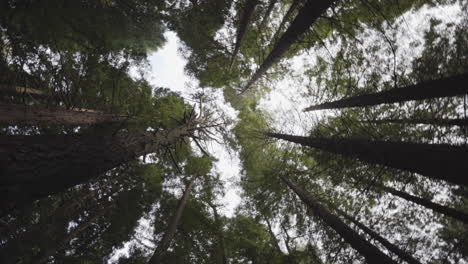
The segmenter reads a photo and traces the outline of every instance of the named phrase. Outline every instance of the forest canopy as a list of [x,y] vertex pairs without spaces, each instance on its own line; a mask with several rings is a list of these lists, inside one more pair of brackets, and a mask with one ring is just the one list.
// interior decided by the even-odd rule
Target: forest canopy
[[[468,91],[468,2],[464,0],[134,0],[69,1],[47,0],[8,0],[0,2],[0,263],[163,263],[276,264],[387,263],[430,264],[468,263],[468,126],[466,98]],[[159,83],[153,67],[165,67],[162,61],[151,59],[155,54],[163,54],[172,37],[177,39],[178,54],[185,60],[184,73],[191,81],[181,90]]]

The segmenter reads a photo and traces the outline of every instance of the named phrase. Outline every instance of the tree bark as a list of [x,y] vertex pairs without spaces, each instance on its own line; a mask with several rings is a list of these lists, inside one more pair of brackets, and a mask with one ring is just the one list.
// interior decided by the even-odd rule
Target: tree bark
[[378,188],[391,194],[399,197],[427,208],[431,209],[436,212],[444,215],[458,220],[468,225],[468,214],[449,207],[434,203],[428,200],[414,196],[405,192],[399,191],[390,187],[383,186],[379,186]]
[[69,110],[57,108],[48,108],[41,106],[37,106],[13,104],[0,104],[0,124],[23,124],[30,125],[49,124],[53,125],[57,124],[70,125],[89,125],[120,122],[126,119],[124,118],[126,117],[102,113],[98,111],[84,110]]
[[5,136],[0,136],[0,205],[4,208],[25,203],[64,191],[69,188],[82,183],[122,164],[133,160],[142,155],[155,152],[173,144],[192,133],[196,129],[196,122],[189,122],[184,125],[171,129],[154,132],[137,132],[129,133],[125,132],[104,136],[74,134],[70,135]]
[[381,165],[420,174],[434,179],[443,180],[455,184],[468,186],[466,171],[468,171],[468,147],[464,146],[456,146],[445,144],[429,144],[383,141],[372,141],[364,139],[334,138],[319,138],[298,136],[274,133],[265,133],[265,135],[274,138],[281,139],[329,152],[334,153],[373,164]]
[[397,255],[399,258],[405,261],[410,264],[420,264],[422,263],[417,260],[413,257],[413,256],[402,250],[400,248],[393,244],[389,241],[357,220],[343,211],[337,208],[334,209],[342,216],[346,219],[347,219],[358,227],[366,233],[373,239],[379,242],[384,246],[390,251]]
[[362,255],[363,255],[368,263],[396,264],[396,262],[386,255],[376,247],[362,237],[355,231],[345,224],[341,219],[334,215],[318,202],[308,193],[292,183],[287,178],[280,176],[281,180],[292,190],[296,193],[301,200],[311,209],[313,215],[320,219],[334,230],[348,243],[357,251]]
[[298,7],[299,7],[301,0],[293,0],[293,1],[288,9],[286,13],[283,17],[272,39],[272,43],[276,45],[275,41],[281,33],[288,20],[290,20],[290,18]]
[[231,68],[238,53],[240,49],[241,45],[241,43],[245,35],[248,26],[254,12],[255,8],[259,3],[259,1],[257,0],[246,0],[246,3],[244,8],[243,9],[242,15],[240,19],[240,23],[237,31],[235,47],[231,58],[230,68]]
[[215,221],[215,223],[217,226],[217,234],[219,243],[219,249],[221,252],[222,264],[228,264],[228,260],[226,252],[225,243],[224,239],[222,226],[218,212],[216,207],[211,201],[207,204],[212,208],[213,212]]
[[417,84],[375,93],[356,96],[334,101],[312,106],[304,109],[305,112],[309,111],[329,109],[336,109],[354,107],[361,107],[402,102],[416,100],[422,100],[427,99],[449,97],[467,94],[468,92],[468,74],[465,74],[456,76],[423,82]]
[[185,190],[183,195],[179,201],[175,214],[171,220],[167,229],[148,263],[153,264],[160,264],[164,253],[166,252],[175,234],[176,234],[177,228],[180,222],[184,210],[188,201],[193,184],[196,178],[194,176],[188,184]]
[[455,119],[385,119],[377,120],[361,121],[364,122],[376,124],[385,124],[389,123],[404,124],[423,124],[441,126],[456,126],[463,127],[468,126],[468,119],[464,118],[459,118]]
[[299,13],[285,32],[280,38],[272,50],[249,81],[246,86],[242,89],[241,94],[248,90],[257,80],[265,74],[267,70],[283,56],[288,50],[310,27],[336,0],[307,0],[304,6],[300,9]]

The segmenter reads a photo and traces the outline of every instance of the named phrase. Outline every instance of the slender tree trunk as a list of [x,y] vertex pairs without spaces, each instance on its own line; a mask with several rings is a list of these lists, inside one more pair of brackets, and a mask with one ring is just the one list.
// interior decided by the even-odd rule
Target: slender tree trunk
[[390,187],[383,186],[379,186],[378,188],[391,194],[399,197],[427,208],[431,209],[436,212],[444,215],[458,220],[468,225],[468,214],[449,207],[434,203],[428,200],[414,196],[405,192],[399,191]]
[[194,176],[188,184],[185,190],[183,195],[180,200],[176,210],[175,214],[171,220],[167,229],[148,263],[153,264],[157,264],[161,263],[162,256],[167,250],[175,234],[176,234],[177,228],[180,222],[184,210],[188,201],[193,184],[196,178]]
[[310,27],[336,0],[307,0],[304,6],[300,9],[299,13],[285,32],[280,38],[272,50],[246,85],[241,92],[242,94],[246,91],[261,77],[265,74],[267,70],[283,56],[288,50]]
[[222,263],[224,264],[228,264],[228,260],[226,252],[225,243],[224,239],[222,226],[218,212],[216,207],[213,203],[209,202],[209,206],[212,208],[214,216],[216,227],[217,225],[217,233],[219,244],[219,250],[221,251]]
[[40,106],[36,106],[13,104],[0,104],[0,124],[24,124],[28,125],[49,124],[78,125],[89,125],[119,122],[125,120],[124,117],[111,114],[107,114],[96,111],[84,110],[69,110],[57,108],[53,109]]
[[270,16],[272,11],[273,11],[275,4],[279,1],[277,0],[270,0],[269,4],[267,8],[260,24],[259,25],[259,29],[262,30],[263,30],[264,27]]
[[270,222],[266,216],[264,216],[264,218],[267,224],[268,229],[273,245],[281,257],[283,254],[283,253],[279,245],[275,235],[274,233]]
[[304,109],[305,112],[309,111],[329,109],[336,109],[352,107],[359,107],[372,106],[382,104],[386,104],[409,101],[448,97],[463,95],[468,93],[468,74],[465,74],[456,76],[418,83],[418,84],[400,88],[393,89],[376,93],[360,95],[339,100],[312,106]]
[[273,37],[271,42],[274,44],[276,44],[275,42],[283,30],[285,25],[286,25],[287,21],[289,21],[294,12],[299,8],[301,0],[294,0],[291,4],[286,13],[283,17]]
[[413,257],[413,256],[402,250],[398,247],[390,242],[386,239],[357,220],[343,211],[337,208],[334,209],[342,216],[346,219],[347,219],[358,227],[366,233],[373,239],[379,242],[384,246],[390,251],[397,255],[399,258],[405,261],[410,264],[420,264],[422,263],[417,260]]
[[444,180],[451,183],[468,186],[468,180],[466,176],[466,171],[468,171],[468,147],[464,146],[456,146],[445,144],[428,144],[401,142],[373,141],[362,139],[334,138],[318,138],[298,136],[273,133],[265,133],[266,136],[285,140],[325,151],[334,153],[373,164],[382,165],[423,175],[435,179]]
[[287,178],[280,176],[281,180],[292,190],[296,193],[299,197],[311,210],[313,215],[320,219],[334,230],[348,243],[357,251],[362,255],[363,255],[368,263],[396,264],[396,262],[386,255],[376,247],[362,237],[355,231],[345,224],[341,219],[334,215],[318,202],[308,193],[292,183]]
[[259,3],[259,1],[257,0],[246,0],[246,3],[241,16],[239,26],[237,32],[235,47],[231,58],[230,68],[231,68],[234,62],[235,58],[236,58],[241,46],[241,43],[244,37],[253,14],[256,7]]
[[385,124],[389,123],[404,124],[424,124],[440,126],[456,126],[463,127],[468,126],[468,119],[464,118],[460,118],[456,119],[385,119],[377,120],[361,121],[363,122],[377,124]]
[[196,122],[190,121],[186,124],[172,129],[153,132],[146,132],[120,133],[103,136],[74,134],[70,135],[6,136],[0,136],[0,194],[1,207],[8,208],[64,191],[69,188],[82,183],[122,164],[131,161],[144,154],[156,152],[179,141],[184,137],[191,135],[192,131],[196,129]]
[[57,250],[58,250],[63,247],[73,239],[88,229],[93,223],[107,211],[105,210],[100,210],[100,211],[87,221],[81,224],[77,227],[71,232],[67,235],[60,241],[56,241],[53,246],[50,247],[43,252],[32,261],[32,263],[37,264],[47,263],[49,258],[55,254]]

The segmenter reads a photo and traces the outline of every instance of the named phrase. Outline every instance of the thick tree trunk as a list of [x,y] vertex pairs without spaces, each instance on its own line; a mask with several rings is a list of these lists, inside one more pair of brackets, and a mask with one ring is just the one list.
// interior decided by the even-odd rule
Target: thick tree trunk
[[411,195],[405,192],[399,191],[390,187],[383,186],[379,186],[378,188],[391,194],[399,197],[427,208],[431,209],[436,212],[444,215],[458,220],[468,225],[468,214],[454,209],[449,207],[434,203],[428,200]]
[[282,176],[280,176],[281,180],[292,190],[296,193],[299,197],[311,210],[313,215],[320,219],[334,230],[348,243],[356,250],[365,257],[366,261],[369,263],[396,264],[396,262],[386,255],[376,247],[362,237],[355,231],[345,224],[341,219],[334,215],[318,202],[308,193],[304,191]]
[[362,139],[336,138],[318,138],[298,136],[273,133],[265,133],[266,136],[285,140],[325,151],[342,155],[346,157],[357,159],[368,163],[382,165],[423,175],[435,179],[443,180],[455,184],[468,186],[468,180],[466,176],[466,171],[468,171],[468,147],[464,146],[456,146],[445,144],[428,144],[399,142],[373,141]]
[[171,220],[168,227],[163,236],[151,258],[148,263],[153,264],[160,264],[164,253],[166,252],[175,234],[176,234],[177,228],[180,222],[184,210],[188,201],[193,184],[196,178],[194,176],[187,185],[183,195],[179,201],[175,214]]
[[45,124],[82,125],[89,125],[119,122],[125,120],[125,117],[102,113],[98,111],[82,110],[69,110],[57,108],[53,109],[40,106],[36,106],[13,104],[0,104],[0,124],[10,124],[12,125],[19,124],[34,125]]
[[119,133],[115,135],[100,136],[90,135],[48,135],[26,136],[0,136],[0,197],[1,204],[4,208],[25,203],[64,191],[69,188],[82,183],[122,164],[148,153],[156,152],[177,142],[184,137],[190,135],[195,128],[195,124],[190,123],[176,128],[154,132],[130,133]]
[[463,74],[446,78],[423,82],[405,87],[393,89],[376,93],[361,95],[321,104],[312,106],[304,109],[305,112],[309,111],[329,109],[336,109],[352,107],[359,107],[372,106],[382,104],[386,104],[409,101],[448,97],[463,95],[468,93],[468,74]]
[[285,54],[288,50],[310,27],[336,0],[307,0],[304,6],[300,9],[299,13],[285,32],[280,38],[272,50],[246,85],[241,92],[242,94],[246,91],[275,63]]
[[257,0],[246,0],[246,3],[241,16],[239,26],[237,31],[235,47],[231,58],[230,68],[231,68],[234,62],[235,58],[236,58],[241,46],[241,43],[244,37],[253,14],[256,7],[259,3],[259,1]]
[[389,241],[357,220],[343,211],[337,208],[334,209],[342,216],[346,219],[347,219],[358,227],[366,233],[373,239],[379,242],[384,246],[390,251],[397,255],[399,258],[405,261],[410,264],[420,264],[422,263],[417,260],[413,257],[413,256],[402,250],[400,248],[393,244]]
[[423,124],[441,126],[456,126],[463,127],[468,126],[468,119],[464,118],[461,118],[457,119],[383,119],[377,120],[361,121],[365,123],[382,124],[394,123],[399,124]]

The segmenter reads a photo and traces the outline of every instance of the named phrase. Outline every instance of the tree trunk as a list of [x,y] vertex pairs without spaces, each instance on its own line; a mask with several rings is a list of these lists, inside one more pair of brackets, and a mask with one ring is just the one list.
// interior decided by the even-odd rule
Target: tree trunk
[[228,260],[226,252],[225,243],[223,234],[223,230],[222,226],[217,209],[215,205],[210,201],[209,203],[208,201],[208,205],[212,208],[214,216],[216,227],[217,225],[217,233],[219,244],[219,249],[221,252],[222,264],[228,264]]
[[264,216],[264,218],[267,224],[269,235],[270,233],[271,240],[273,245],[281,257],[283,254],[283,253],[279,245],[275,235],[274,233],[270,222],[266,216]]
[[336,211],[346,219],[347,219],[358,227],[366,233],[373,239],[379,242],[384,246],[390,251],[397,255],[399,258],[405,261],[410,264],[420,264],[422,263],[417,260],[413,257],[413,256],[402,250],[398,247],[390,242],[386,239],[357,220],[343,211],[337,208],[335,208]]
[[196,178],[192,177],[185,190],[183,195],[179,201],[175,214],[171,220],[167,229],[148,263],[153,264],[157,264],[161,263],[162,256],[167,250],[173,238],[176,233],[178,226],[182,217],[183,212],[186,206],[194,182]]
[[45,91],[25,87],[10,85],[1,84],[3,85],[0,85],[0,94],[2,94],[14,96],[23,96],[25,95],[38,96],[42,97],[47,95]]
[[241,92],[242,94],[246,91],[275,63],[285,54],[288,50],[310,27],[336,0],[307,0],[304,6],[300,9],[299,13],[285,32],[280,38],[272,50],[246,85]]
[[359,107],[372,106],[382,104],[386,104],[409,101],[448,97],[463,95],[468,93],[468,74],[465,74],[456,76],[418,83],[418,84],[400,88],[393,89],[376,93],[360,95],[317,105],[312,106],[304,109],[305,112],[309,111],[329,109],[336,109],[352,107]]
[[40,106],[36,106],[13,104],[0,104],[0,124],[22,124],[31,125],[48,124],[55,125],[53,124],[74,125],[89,125],[119,122],[125,120],[124,117],[111,114],[100,113],[99,111],[81,110],[69,110],[57,108],[53,109]]
[[385,119],[377,120],[361,121],[364,122],[376,124],[385,124],[389,123],[404,124],[423,124],[441,126],[456,126],[463,127],[468,126],[468,119],[464,118],[459,118],[455,119]]
[[283,17],[271,41],[274,44],[276,44],[276,40],[283,30],[283,29],[287,22],[288,20],[289,22],[290,18],[297,9],[299,7],[301,0],[294,0],[291,4],[286,13]]
[[313,215],[320,219],[334,230],[348,243],[357,251],[364,256],[368,263],[396,264],[396,262],[386,255],[376,247],[362,237],[355,231],[345,224],[341,219],[334,215],[318,202],[308,193],[304,191],[282,176],[280,176],[281,180],[292,190],[296,193],[299,197],[311,210]]
[[444,215],[458,220],[468,225],[468,214],[454,209],[449,207],[434,203],[428,200],[411,195],[405,192],[399,191],[390,187],[383,186],[379,186],[378,188],[391,194],[399,197],[427,208],[431,209],[436,212]]
[[373,164],[382,165],[423,175],[434,179],[443,180],[455,184],[468,186],[466,171],[468,171],[468,147],[464,146],[454,146],[446,144],[428,144],[401,142],[373,141],[362,139],[334,138],[318,138],[298,136],[273,133],[265,133],[266,136],[285,140],[325,151],[334,153]]
[[263,30],[264,27],[270,16],[272,11],[273,11],[275,4],[279,1],[277,0],[270,0],[269,4],[267,8],[260,24],[259,25],[259,29],[262,30]]
[[137,132],[103,136],[74,134],[70,135],[5,136],[0,136],[0,201],[3,208],[25,203],[64,191],[69,188],[82,183],[122,164],[131,161],[144,154],[156,152],[177,142],[184,137],[189,136],[196,127],[196,122],[188,122],[187,124],[171,129],[154,132]]
[[246,0],[246,3],[241,16],[239,26],[237,31],[235,47],[231,58],[230,68],[231,68],[238,53],[240,49],[241,43],[244,37],[253,14],[256,6],[260,2],[257,0]]

